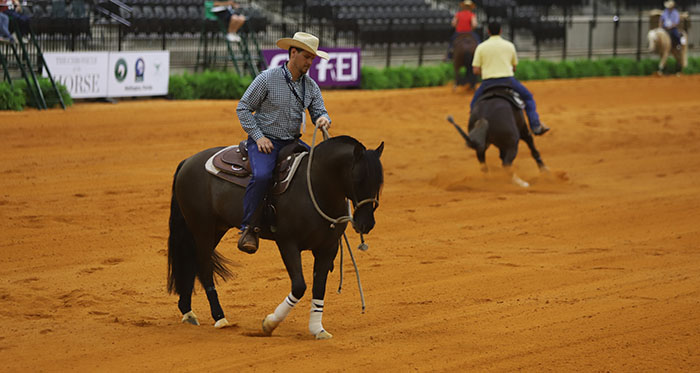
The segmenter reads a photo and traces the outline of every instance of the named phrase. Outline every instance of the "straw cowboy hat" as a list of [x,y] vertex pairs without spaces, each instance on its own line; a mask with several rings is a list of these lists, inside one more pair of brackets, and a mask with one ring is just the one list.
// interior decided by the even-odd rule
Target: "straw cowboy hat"
[[282,38],[278,40],[276,44],[279,48],[287,50],[291,47],[297,47],[324,59],[327,60],[329,59],[329,55],[325,52],[318,50],[319,39],[313,35],[303,32],[298,32],[294,34],[293,38]]
[[665,8],[673,8],[675,6],[675,2],[673,1],[665,1],[664,4]]
[[475,6],[475,4],[470,0],[465,0],[460,3],[460,6],[474,8]]

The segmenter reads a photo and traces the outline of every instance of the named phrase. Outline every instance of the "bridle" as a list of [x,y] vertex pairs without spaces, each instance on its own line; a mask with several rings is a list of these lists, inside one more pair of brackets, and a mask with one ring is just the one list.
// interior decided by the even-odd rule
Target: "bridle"
[[[377,209],[379,205],[379,198],[368,198],[357,202],[355,196],[353,184],[352,200],[347,202],[348,210],[348,215],[335,218],[330,217],[322,211],[315,198],[311,183],[311,166],[315,145],[317,132],[320,127],[315,125],[309,156],[307,168],[307,182],[309,194],[315,208],[320,215],[331,223],[329,228],[334,229],[336,224],[351,222],[355,229],[354,213],[362,206],[371,203],[373,204],[373,211]],[[365,310],[365,302],[358,268],[346,234],[344,231],[343,236],[355,270],[362,308],[362,314]],[[343,258],[342,241],[339,241],[340,253],[340,282],[337,292],[340,294],[343,280]],[[363,233],[360,234],[361,243],[358,248],[363,251],[367,251],[368,247],[364,240]],[[323,135],[325,141],[330,137],[325,128],[321,128]],[[354,212],[351,210],[354,205]]]
[[[307,167],[307,184],[310,197],[315,208],[320,215],[331,223],[329,228],[333,229],[336,224],[350,222],[356,230],[357,229],[354,218],[354,213],[363,205],[373,203],[373,211],[377,209],[379,205],[379,201],[378,198],[368,198],[357,202],[353,192],[353,198],[348,202],[348,215],[341,216],[337,218],[332,218],[323,212],[317,202],[311,184],[311,167],[315,146],[317,132],[320,127],[316,125],[313,135]],[[321,128],[325,140],[329,138],[329,134],[325,128]],[[361,233],[362,243],[365,244]],[[351,207],[355,207],[353,212]]]

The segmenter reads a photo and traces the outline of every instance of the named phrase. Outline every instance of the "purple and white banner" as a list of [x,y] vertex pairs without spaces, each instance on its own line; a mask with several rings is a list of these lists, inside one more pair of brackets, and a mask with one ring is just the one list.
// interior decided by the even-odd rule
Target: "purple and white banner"
[[[329,60],[327,61],[319,57],[315,58],[308,73],[317,83],[320,87],[355,86],[359,86],[361,82],[360,69],[361,63],[360,59],[362,51],[358,48],[334,48],[328,49],[321,49],[329,54]],[[276,49],[272,50],[263,50],[263,55],[270,69],[275,68],[280,66],[288,60],[288,51],[281,49]]]

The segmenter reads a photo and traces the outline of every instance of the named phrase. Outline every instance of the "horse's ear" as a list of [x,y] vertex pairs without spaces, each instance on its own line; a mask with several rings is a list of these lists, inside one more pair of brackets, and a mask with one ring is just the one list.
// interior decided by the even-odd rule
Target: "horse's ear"
[[382,142],[375,150],[375,151],[377,154],[379,158],[382,154],[384,146],[384,142],[382,140]]
[[354,158],[355,161],[359,161],[363,156],[365,149],[361,144],[356,144],[358,145],[355,145],[353,154]]

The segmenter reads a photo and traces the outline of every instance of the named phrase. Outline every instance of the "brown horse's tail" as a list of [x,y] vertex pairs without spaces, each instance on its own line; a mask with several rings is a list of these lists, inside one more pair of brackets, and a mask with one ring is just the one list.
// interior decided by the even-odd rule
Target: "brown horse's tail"
[[177,176],[184,162],[183,160],[178,166],[174,175],[172,191],[171,206],[171,211],[169,221],[170,234],[168,240],[168,275],[167,288],[169,293],[184,294],[189,294],[192,289],[194,280],[196,273],[196,254],[194,237],[188,226],[182,213],[176,197],[175,188]]

